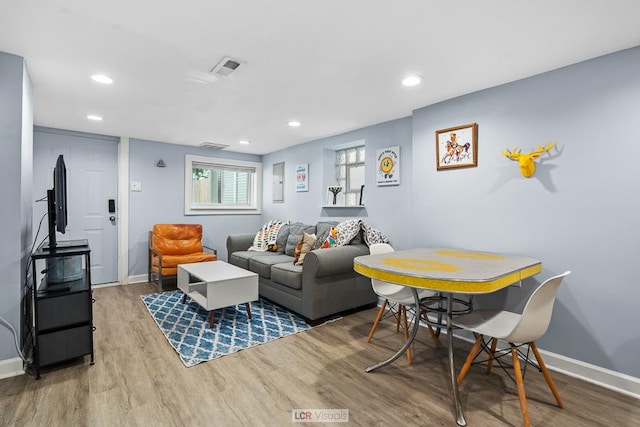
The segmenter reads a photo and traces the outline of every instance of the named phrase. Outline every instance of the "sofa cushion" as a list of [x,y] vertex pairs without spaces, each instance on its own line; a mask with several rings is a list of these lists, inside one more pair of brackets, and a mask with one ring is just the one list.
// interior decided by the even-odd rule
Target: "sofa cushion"
[[287,287],[298,290],[302,289],[302,265],[295,265],[292,263],[283,263],[279,264],[276,264],[271,267],[271,280]]
[[288,222],[287,224],[282,225],[278,233],[276,241],[277,247],[277,252],[284,254],[286,245],[290,230],[290,226]]
[[336,226],[338,233],[336,240],[337,246],[342,246],[347,245],[360,233],[362,220],[357,219],[351,219],[342,222]]
[[251,257],[249,260],[249,266],[248,270],[258,274],[260,276],[267,279],[271,278],[271,267],[276,264],[287,262],[293,264],[293,257],[282,254],[274,253],[270,256],[262,254],[259,256]]
[[276,256],[282,254],[271,252],[242,251],[236,251],[228,256],[228,262],[233,265],[237,266],[246,270],[249,270],[249,259],[253,258],[257,256]]
[[311,234],[315,233],[315,226],[313,225],[304,224],[300,222],[297,222],[290,225],[289,230],[289,235],[286,243],[285,254],[289,256],[294,256],[295,248],[302,238],[304,232]]

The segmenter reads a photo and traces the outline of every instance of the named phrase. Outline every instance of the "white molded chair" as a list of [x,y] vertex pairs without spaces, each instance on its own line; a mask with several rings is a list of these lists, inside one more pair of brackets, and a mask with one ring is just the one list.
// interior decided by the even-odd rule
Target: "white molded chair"
[[[547,330],[550,323],[556,293],[564,277],[570,274],[570,270],[561,274],[550,278],[540,285],[531,295],[524,308],[522,314],[498,310],[476,310],[471,313],[454,317],[453,324],[458,327],[465,329],[477,334],[477,338],[458,376],[457,383],[461,383],[473,362],[484,349],[489,355],[487,373],[491,372],[492,364],[494,360],[501,364],[499,358],[510,353],[512,357],[513,365],[524,425],[529,426],[530,424],[522,371],[520,365],[519,354],[525,362],[541,370],[560,408],[563,408],[563,403],[535,343]],[[497,340],[507,341],[510,347],[504,350],[496,350]],[[533,352],[537,361],[537,365],[528,357],[530,348]],[[527,346],[527,353],[520,351],[521,346]],[[491,347],[483,340],[490,337]]]
[[[409,338],[407,312],[407,306],[415,312],[415,301],[411,289],[405,286],[382,281],[375,279],[371,279],[373,289],[376,294],[384,299],[383,304],[379,310],[368,336],[367,343],[371,341],[380,321],[385,317],[393,316],[396,320],[396,332],[401,326],[403,329],[405,342]],[[394,250],[389,244],[383,243],[373,244],[369,247],[371,255],[393,252]],[[417,290],[419,299],[430,297],[436,294],[434,291],[423,289]],[[437,346],[441,345],[430,324],[428,325],[429,330],[432,337]],[[406,352],[407,361],[410,364],[412,360],[410,347]],[[428,320],[425,313],[424,318]]]

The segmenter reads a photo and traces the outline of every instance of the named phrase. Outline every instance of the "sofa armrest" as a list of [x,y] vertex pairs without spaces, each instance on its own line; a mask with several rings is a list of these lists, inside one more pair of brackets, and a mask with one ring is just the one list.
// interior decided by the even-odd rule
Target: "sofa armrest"
[[330,248],[313,250],[305,255],[303,267],[303,275],[313,277],[321,277],[344,273],[352,273],[354,270],[353,263],[353,259],[358,256],[370,254],[367,246],[363,244],[355,244]]
[[226,242],[227,252],[227,258],[233,253],[239,251],[246,251],[253,243],[255,233],[247,233],[243,234],[239,234],[229,235]]

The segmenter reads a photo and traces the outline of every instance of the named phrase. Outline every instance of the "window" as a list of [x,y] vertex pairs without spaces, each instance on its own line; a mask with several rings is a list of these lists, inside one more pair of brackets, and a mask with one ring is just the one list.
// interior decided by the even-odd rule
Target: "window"
[[261,163],[190,155],[186,155],[185,160],[185,214],[189,215],[261,213],[261,190],[262,168]]
[[336,179],[339,185],[343,187],[345,201],[345,205],[354,206],[358,204],[362,185],[364,185],[365,171],[365,145],[340,150],[336,151]]

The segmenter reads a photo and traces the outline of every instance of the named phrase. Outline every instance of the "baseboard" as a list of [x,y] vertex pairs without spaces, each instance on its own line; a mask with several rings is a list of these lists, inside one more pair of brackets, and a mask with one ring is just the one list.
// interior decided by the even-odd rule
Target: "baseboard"
[[540,351],[548,368],[555,371],[610,389],[635,398],[640,399],[640,379],[621,373],[557,354],[540,349]]
[[[640,400],[640,379],[621,373],[557,354],[539,348],[540,352],[548,369],[557,372],[624,394]],[[472,343],[475,341],[471,338],[455,334],[456,338]]]
[[140,275],[128,276],[128,282],[127,284],[141,283],[148,282],[148,274],[142,274]]
[[23,362],[21,358],[17,357],[12,359],[0,360],[0,379],[3,379],[16,376],[21,375],[25,373],[23,366]]
[[110,283],[92,284],[92,288],[95,289],[111,287],[121,285],[117,282],[112,282]]

